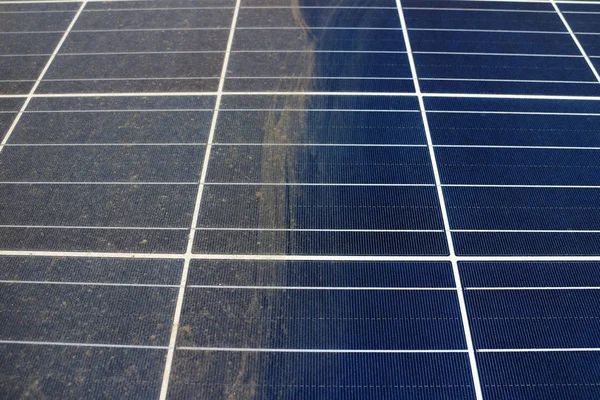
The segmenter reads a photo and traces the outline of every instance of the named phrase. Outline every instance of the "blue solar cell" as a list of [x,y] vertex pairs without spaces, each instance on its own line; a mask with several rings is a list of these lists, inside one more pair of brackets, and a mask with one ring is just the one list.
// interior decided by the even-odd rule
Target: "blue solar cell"
[[541,2],[513,2],[493,1],[489,0],[483,1],[471,1],[449,0],[402,0],[402,6],[404,9],[413,7],[418,8],[454,8],[485,9],[527,10],[537,10],[552,11],[553,8],[550,4]]
[[419,28],[448,29],[467,29],[500,30],[544,31],[565,32],[564,25],[556,13],[517,12],[501,11],[494,12],[473,10],[464,11],[450,10],[420,10],[410,9],[404,11],[406,22],[409,29]]
[[[175,356],[173,376],[169,394],[171,398],[223,398],[232,392],[238,394],[251,393],[252,398],[263,400],[279,398],[341,399],[349,400],[358,399],[380,400],[398,398],[414,400],[428,398],[475,399],[467,354],[396,354],[280,353],[188,351],[178,350]],[[240,381],[240,374],[249,379]],[[198,381],[198,376],[203,376],[204,380]]]
[[[485,53],[538,54],[569,55],[581,55],[571,36],[567,34],[524,33],[506,32],[451,31],[439,31],[413,30],[409,32],[413,52],[462,52]],[[536,4],[534,3],[520,3],[524,4]]]
[[598,322],[597,306],[600,301],[600,290],[557,290],[545,289],[543,290],[466,290],[464,294],[475,347],[480,349],[567,348],[600,348],[600,332],[597,328]]
[[487,145],[510,146],[557,146],[580,147],[595,147],[600,146],[600,132],[593,127],[600,122],[600,115],[579,116],[575,115],[529,115],[507,114],[488,114],[484,112],[479,113],[461,114],[429,113],[428,119],[434,144],[445,145]]
[[[600,102],[582,99],[576,100],[540,99],[536,99],[474,98],[455,98],[425,97],[424,99],[427,110],[468,111],[481,111],[480,115],[485,115],[487,111],[491,112],[520,113],[524,112],[563,113],[593,113],[600,114]],[[587,124],[591,123],[585,120],[586,116],[578,116],[578,118],[573,118],[567,123],[562,124],[554,120],[546,125],[550,126],[559,124],[559,127],[565,127],[572,126],[579,120],[583,120]],[[465,122],[469,122],[469,118],[473,118],[478,115],[476,114],[469,117],[465,116],[460,116]],[[503,126],[511,122],[508,118],[497,125]],[[545,127],[542,120],[534,122],[532,125],[538,125]],[[553,115],[546,115],[542,117],[546,119],[551,119]],[[513,119],[520,118],[520,116],[515,115],[509,117]],[[436,114],[429,114],[428,118],[436,117]],[[491,115],[486,115],[491,118]],[[522,121],[517,119],[518,122]]]
[[600,233],[561,232],[453,232],[452,235],[457,255],[547,255],[554,256],[577,255],[600,255]]
[[523,399],[539,400],[556,399],[595,399],[600,397],[600,388],[597,384],[600,378],[600,371],[596,367],[600,362],[600,352],[528,352],[526,353],[478,353],[477,358],[484,395],[489,398],[504,400]]
[[[500,81],[494,80],[490,81],[478,80],[461,81],[450,78],[446,80],[437,80],[433,78],[420,81],[420,86],[423,93],[461,93],[484,94],[517,94],[579,96],[596,96],[600,95],[600,85],[597,81],[569,83],[544,81],[536,82],[520,82],[513,80]],[[458,64],[453,67],[460,69],[462,65]]]
[[420,78],[457,78],[480,79],[527,80],[546,81],[580,81],[597,82],[584,57],[509,56],[481,55],[450,54],[414,54],[418,74]]
[[597,5],[586,5],[584,12],[588,13],[565,13],[563,14],[574,32],[577,33],[600,33],[600,22],[598,17],[598,13],[600,13],[600,7]]
[[459,262],[461,280],[464,288],[474,287],[600,287],[600,263],[594,262],[557,262],[536,262],[517,261],[513,262]]
[[435,150],[442,183],[449,184],[527,185],[583,185],[600,186],[600,165],[598,161],[600,152],[593,150],[544,149],[521,149],[442,147]]
[[596,207],[600,190],[591,188],[498,187],[445,187],[444,192],[451,229],[524,230],[592,230],[597,229],[600,223],[600,208]]

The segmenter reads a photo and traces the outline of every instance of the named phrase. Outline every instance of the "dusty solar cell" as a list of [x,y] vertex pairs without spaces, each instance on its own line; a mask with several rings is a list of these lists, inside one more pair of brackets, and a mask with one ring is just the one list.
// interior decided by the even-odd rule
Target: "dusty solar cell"
[[324,146],[295,146],[265,145],[225,146],[219,145],[212,148],[211,157],[207,178],[207,182],[256,183],[313,183],[382,184],[434,184],[429,154],[426,147],[392,147]]
[[183,260],[132,259],[122,258],[105,259],[101,258],[47,257],[23,257],[5,256],[0,258],[0,280],[7,281],[18,281],[24,283],[31,282],[95,283],[106,284],[175,285],[179,285],[179,278],[183,265]]
[[100,393],[109,397],[157,397],[160,390],[160,381],[163,373],[166,350],[156,349],[94,348],[86,347],[56,346],[35,346],[19,344],[1,344],[0,349],[0,364],[2,368],[0,374],[0,390],[9,397],[17,397],[24,393],[35,393],[50,397],[65,398],[81,398]]
[[187,285],[210,286],[233,286],[250,287],[254,286],[269,287],[301,287],[324,288],[331,287],[350,288],[450,288],[455,286],[451,265],[447,262],[372,262],[350,261],[275,261],[253,260],[192,260],[188,277]]
[[196,231],[193,249],[195,253],[210,254],[246,254],[313,255],[350,256],[393,256],[448,255],[447,239],[444,232],[419,232],[359,231],[334,231],[330,232],[316,231],[269,231],[247,230],[212,230],[202,229]]
[[125,183],[148,182],[198,182],[205,150],[205,146],[157,146],[7,146],[0,154],[0,181],[9,182],[120,182]]
[[9,284],[3,283],[0,298],[0,306],[3,310],[3,318],[6,322],[0,329],[0,338],[7,340],[15,340],[49,342],[94,343],[141,345],[167,345],[169,338],[169,326],[172,318],[177,291],[173,288],[63,285],[19,284]]
[[[196,395],[209,398],[220,398],[228,396],[251,396],[258,399],[269,399],[280,396],[287,397],[302,397],[318,399],[343,398],[358,398],[366,394],[390,398],[412,396],[417,398],[426,396],[471,399],[475,398],[469,373],[468,358],[466,354],[385,354],[291,353],[222,352],[177,350],[169,395],[175,398],[183,398]],[[364,389],[378,387],[375,393]],[[244,379],[239,383],[240,375]]]

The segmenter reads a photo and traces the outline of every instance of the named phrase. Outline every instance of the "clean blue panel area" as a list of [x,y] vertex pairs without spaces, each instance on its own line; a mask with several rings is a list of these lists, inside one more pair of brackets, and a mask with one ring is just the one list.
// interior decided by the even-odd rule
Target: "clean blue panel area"
[[516,262],[459,262],[459,266],[463,288],[474,287],[600,287],[600,263],[594,262]]
[[337,8],[305,8],[289,7],[287,8],[241,8],[236,27],[299,27],[305,29],[324,27],[335,28],[390,28],[401,29],[397,11],[388,9]]
[[564,13],[564,15],[572,29],[576,33],[600,33],[600,19],[598,18],[600,14],[600,8],[598,5],[592,6],[588,5],[588,13]]
[[600,348],[600,332],[598,328],[598,307],[600,303],[600,290],[464,290],[465,300],[475,347],[481,349],[552,348]]
[[[232,393],[244,396],[247,392],[250,397],[259,400],[269,400],[277,398],[332,400],[370,399],[375,400],[400,399],[475,399],[467,353],[439,354],[415,354],[295,353],[221,352],[177,350],[175,357],[169,394],[173,398],[186,398],[195,397],[211,399],[225,398]],[[206,378],[199,382],[198,375]]]
[[[458,52],[491,53],[536,54],[571,55],[581,55],[571,36],[566,32],[562,34],[532,33],[498,32],[458,31],[441,31],[413,30],[409,32],[413,52],[429,51],[434,52]],[[482,2],[469,2],[475,5]],[[523,4],[537,4],[535,3],[519,3]],[[518,3],[504,3],[508,4],[520,4]]]
[[436,190],[434,186],[357,186],[249,185],[209,185],[204,188],[203,197],[203,205],[200,210],[198,228],[284,229],[325,229],[426,230],[434,230],[443,228]]
[[600,150],[548,149],[482,148],[438,147],[435,152],[442,183],[449,184],[525,185],[579,185],[600,186]]
[[526,80],[575,81],[597,82],[591,70],[583,57],[510,56],[480,55],[450,54],[415,54],[414,58],[419,78],[458,78],[481,79]]
[[[493,81],[475,80],[460,81],[453,78],[446,78],[445,80],[435,79],[420,80],[420,86],[423,93],[462,93],[485,94],[512,94],[551,95],[574,96],[600,96],[600,85],[597,81],[581,82],[552,82],[548,81],[532,82],[521,82],[515,81],[519,78],[514,78],[504,81],[491,80]],[[461,69],[460,62],[452,67]],[[570,72],[563,70],[562,73],[567,74]],[[578,71],[585,73],[583,69]]]
[[451,229],[528,230],[600,230],[600,209],[598,205],[600,190],[589,188],[496,187],[445,187],[444,192]]
[[[568,114],[600,114],[600,102],[582,99],[574,100],[566,100],[499,98],[469,98],[425,97],[424,102],[428,111],[436,110],[459,111],[482,111],[471,115],[459,117],[466,123],[478,116],[485,116],[492,119],[492,115],[487,115],[486,111],[493,112],[517,113],[532,112],[546,113],[551,115],[545,115],[529,124],[534,125],[539,125],[545,128],[544,119],[552,120],[549,126],[558,125],[563,129],[576,124],[580,119],[582,124],[594,124],[590,120],[586,120],[587,116],[578,115],[577,118],[573,118],[567,123],[560,124],[558,119],[552,119],[553,113]],[[495,123],[502,126],[507,125],[513,120],[520,124],[523,120],[521,115],[513,115],[500,122]],[[433,118],[435,114],[429,114],[428,119]],[[450,115],[445,118],[452,118]]]
[[188,287],[186,293],[180,325],[190,327],[180,331],[178,342],[179,346],[234,348],[315,349],[466,349],[457,296],[455,290],[384,290],[240,289],[202,288]]
[[391,232],[369,231],[269,231],[247,230],[240,231],[203,229],[196,231],[194,247],[194,252],[210,254],[270,254],[354,256],[383,255],[449,255],[445,232]]
[[491,0],[481,1],[440,0],[402,0],[402,5],[404,9],[412,7],[419,8],[449,8],[488,9],[527,10],[539,10],[552,11],[553,9],[550,4],[541,2],[537,3],[492,1]]
[[467,11],[445,10],[410,10],[403,10],[408,28],[463,29],[500,30],[543,31],[548,31],[565,32],[566,28],[556,13],[517,12],[499,11],[495,12],[471,10]]
[[581,116],[577,115],[550,115],[486,114],[484,110],[480,113],[460,114],[428,113],[427,118],[434,144],[445,145],[486,145],[509,146],[556,146],[579,147],[595,147],[600,146],[600,131],[594,128],[600,121],[600,115]]
[[456,255],[545,255],[554,256],[577,255],[600,255],[600,233],[557,232],[452,232]]
[[600,56],[600,34],[578,34],[577,37],[580,43],[583,47],[589,57],[596,57]]
[[[337,146],[291,146],[271,145],[253,146],[249,145],[239,146],[218,146],[212,147],[207,182],[258,183],[337,183],[360,184],[434,184],[434,178],[427,147]],[[3,160],[0,156],[0,167]]]
[[283,29],[269,28],[246,29],[242,28],[236,29],[232,51],[272,50],[317,51],[406,51],[402,31],[398,29],[375,28],[371,29],[342,29],[314,28],[307,30],[300,28]]
[[600,371],[597,367],[600,363],[600,352],[538,352],[534,353],[476,353],[477,361],[483,389],[484,397],[501,400],[527,399],[536,400],[559,399],[595,399],[600,398],[600,386],[596,384],[600,381]]
[[187,283],[191,285],[267,286],[310,287],[425,287],[434,287],[443,288],[456,287],[450,262],[371,262],[349,261],[272,261],[250,260],[192,260]]
[[[480,111],[465,113],[444,113],[428,112],[428,120],[434,145],[489,145],[512,146],[557,146],[580,147],[600,147],[600,131],[595,128],[600,122],[600,103],[588,101],[559,101],[475,99],[454,99],[426,98],[426,109],[457,111]],[[559,113],[574,113],[571,115],[556,115]],[[592,114],[597,115],[574,115],[577,113]],[[522,113],[536,112],[541,114],[522,114]]]

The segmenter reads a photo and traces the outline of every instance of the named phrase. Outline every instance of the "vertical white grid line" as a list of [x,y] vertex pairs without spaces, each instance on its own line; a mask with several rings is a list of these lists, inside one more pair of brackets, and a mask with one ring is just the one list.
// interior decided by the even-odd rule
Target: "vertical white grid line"
[[433,145],[424,103],[423,96],[421,92],[417,73],[407,28],[401,4],[401,0],[396,0],[398,12],[406,48],[407,55],[419,104],[427,140],[427,143],[433,171],[442,214],[445,233],[449,250],[456,287],[462,322],[468,353],[476,399],[481,400],[483,399],[478,371],[473,344],[464,297],[463,290],[452,239],[447,211]]
[[184,260],[184,265],[181,278],[176,306],[174,314],[168,350],[162,382],[160,396],[160,400],[165,400],[167,397],[169,383],[176,345],[185,292],[194,243],[196,229],[209,162],[220,106],[234,36],[241,0],[237,0],[234,11],[220,77],[212,120],[204,157],[198,189]]
[[586,52],[578,40],[575,34],[568,23],[555,1],[556,0],[550,0],[556,12],[568,31],[576,45],[585,59],[587,63],[594,75],[597,81],[600,82],[600,76],[598,72],[591,61]]
[[63,44],[82,12],[88,1],[89,0],[84,0],[61,38],[34,84],[27,96],[26,99],[5,135],[0,145],[0,151],[1,153],[5,146],[33,96],[36,90]]

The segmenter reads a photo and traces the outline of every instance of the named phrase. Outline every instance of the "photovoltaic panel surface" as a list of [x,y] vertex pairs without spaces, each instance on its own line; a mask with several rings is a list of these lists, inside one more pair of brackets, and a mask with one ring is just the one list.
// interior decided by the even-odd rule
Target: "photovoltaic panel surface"
[[9,0],[0,4],[0,398],[281,399],[590,399],[599,397],[600,338],[597,325],[600,302],[600,165],[600,1],[496,0]]

